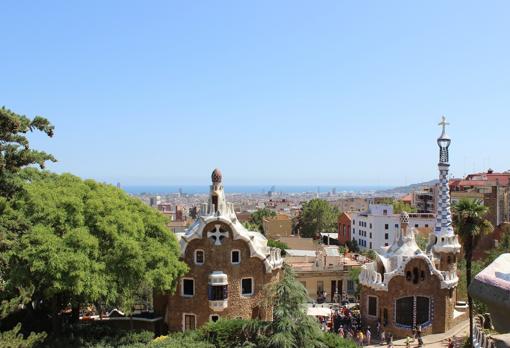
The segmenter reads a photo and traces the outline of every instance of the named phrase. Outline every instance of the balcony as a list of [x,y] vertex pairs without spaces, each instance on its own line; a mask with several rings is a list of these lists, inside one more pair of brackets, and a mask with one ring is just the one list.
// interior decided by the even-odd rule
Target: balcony
[[228,307],[228,279],[227,275],[222,272],[216,271],[209,275],[208,293],[209,307],[214,311],[222,311]]

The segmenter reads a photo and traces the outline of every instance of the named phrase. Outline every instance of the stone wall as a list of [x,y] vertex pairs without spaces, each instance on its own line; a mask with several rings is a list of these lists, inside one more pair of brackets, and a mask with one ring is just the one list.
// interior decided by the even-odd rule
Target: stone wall
[[[431,275],[427,263],[421,259],[414,259],[408,262],[404,271],[404,276],[396,276],[391,279],[388,286],[388,291],[376,290],[362,285],[360,305],[363,322],[374,327],[379,319],[383,324],[383,318],[384,308],[388,312],[387,324],[384,331],[390,332],[396,337],[404,337],[411,334],[411,328],[400,327],[395,321],[395,303],[397,299],[410,296],[418,296],[429,297],[431,302],[430,313],[431,320],[428,324],[422,326],[422,334],[440,333],[444,332],[451,328],[454,323],[453,312],[455,304],[455,289],[441,289],[440,284],[441,280],[435,275]],[[407,280],[405,275],[407,271],[413,272],[414,267],[425,273],[425,278],[416,284],[411,280]],[[374,296],[378,298],[377,309],[377,316],[373,317],[368,315],[368,296]]]
[[[223,240],[221,245],[215,246],[213,242],[205,236],[200,239],[192,240],[187,246],[183,260],[191,268],[184,277],[194,278],[195,284],[195,295],[191,297],[181,297],[181,281],[177,286],[175,294],[155,297],[154,305],[158,312],[165,308],[165,319],[170,331],[179,331],[183,329],[183,314],[196,314],[197,328],[208,322],[212,313],[225,318],[241,318],[245,319],[258,318],[271,321],[272,313],[270,309],[266,310],[263,304],[265,287],[269,284],[278,280],[281,272],[277,270],[267,274],[263,261],[255,257],[250,257],[250,250],[246,242],[232,239],[232,233],[227,225],[217,222],[205,226],[204,231],[212,229],[214,225],[221,224],[223,229],[229,231],[229,236]],[[216,312],[209,307],[208,292],[208,276],[215,271],[220,271],[228,275],[228,305],[226,309]],[[241,278],[253,277],[254,295],[247,297],[241,295]],[[203,265],[196,265],[194,261],[194,252],[197,248],[205,251],[205,261]],[[231,264],[231,251],[238,249],[242,255],[240,264]]]

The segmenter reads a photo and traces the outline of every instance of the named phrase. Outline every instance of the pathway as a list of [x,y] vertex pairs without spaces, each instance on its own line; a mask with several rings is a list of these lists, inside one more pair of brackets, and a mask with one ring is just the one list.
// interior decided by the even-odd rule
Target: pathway
[[[457,348],[461,347],[464,337],[467,337],[469,334],[469,322],[470,321],[466,320],[458,324],[448,331],[444,333],[427,335],[422,337],[423,338],[424,346],[434,348],[443,348],[447,347],[447,342],[448,338],[452,338],[454,341]],[[405,347],[405,339],[394,340],[394,347]],[[386,347],[385,343],[384,345],[376,345],[364,346],[371,348],[377,348]],[[417,341],[411,342],[411,347],[417,347]]]

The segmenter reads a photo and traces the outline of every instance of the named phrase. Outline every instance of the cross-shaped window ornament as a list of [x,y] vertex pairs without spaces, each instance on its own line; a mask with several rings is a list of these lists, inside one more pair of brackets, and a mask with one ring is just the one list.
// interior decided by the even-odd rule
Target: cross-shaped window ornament
[[214,245],[217,246],[221,245],[224,238],[228,238],[229,234],[228,232],[220,228],[221,225],[217,224],[216,226],[215,224],[215,229],[209,232],[207,232],[207,237],[212,239],[214,241]]

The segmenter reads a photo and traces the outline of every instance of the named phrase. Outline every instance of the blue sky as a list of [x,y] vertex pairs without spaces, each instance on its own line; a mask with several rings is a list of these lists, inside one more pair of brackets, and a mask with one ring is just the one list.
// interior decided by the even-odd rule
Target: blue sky
[[508,150],[510,131],[510,2],[506,1],[289,1],[2,1],[1,5],[0,105],[30,116],[40,114],[50,119],[57,129],[53,140],[33,135],[33,146],[51,152],[60,160],[49,169],[121,184],[207,184],[213,167],[221,167],[226,184],[400,185],[436,178],[438,122],[443,113],[451,121],[451,172],[457,176],[491,167],[497,170],[510,170]]

